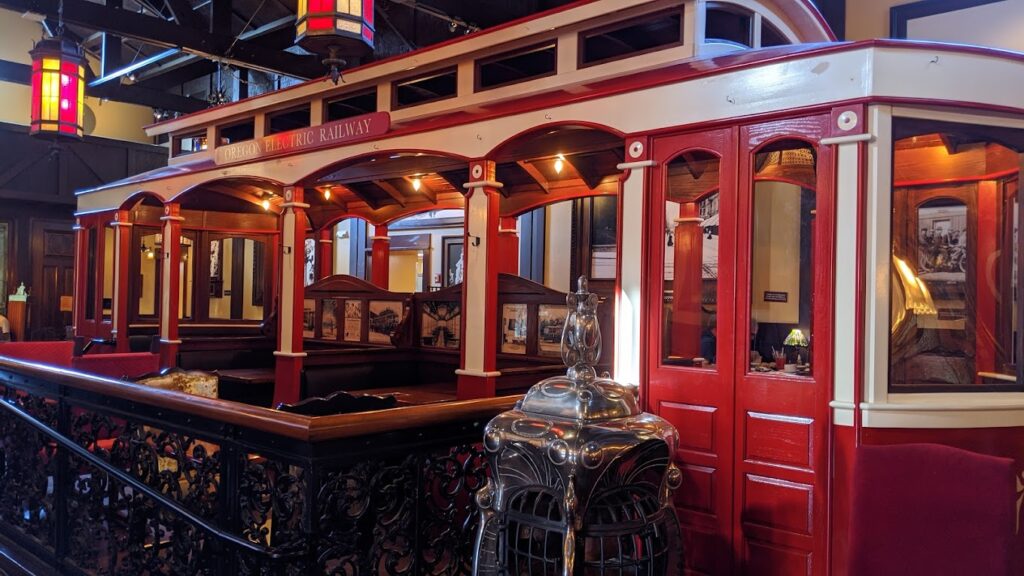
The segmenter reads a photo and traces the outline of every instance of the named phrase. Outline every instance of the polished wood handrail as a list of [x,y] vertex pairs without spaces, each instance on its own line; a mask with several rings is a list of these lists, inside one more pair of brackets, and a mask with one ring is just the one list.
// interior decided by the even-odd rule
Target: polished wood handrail
[[490,416],[511,408],[521,396],[509,396],[449,402],[431,405],[402,407],[369,412],[316,417],[303,416],[235,402],[192,395],[89,374],[65,368],[0,356],[0,372],[7,371],[26,377],[45,381],[101,395],[110,396],[159,408],[177,411],[216,421],[308,442],[314,442],[356,437],[384,432],[439,425]]

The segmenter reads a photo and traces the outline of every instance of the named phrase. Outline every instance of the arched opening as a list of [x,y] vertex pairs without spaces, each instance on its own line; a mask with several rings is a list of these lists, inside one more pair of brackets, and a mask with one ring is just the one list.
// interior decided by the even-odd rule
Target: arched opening
[[[256,332],[257,326],[268,317],[273,307],[275,257],[278,231],[277,215],[281,201],[282,184],[270,180],[241,177],[210,181],[183,191],[168,200],[167,204],[178,204],[182,219],[178,250],[178,318],[183,334],[193,335],[229,332]],[[148,349],[148,338],[157,333],[163,303],[164,269],[162,262],[167,256],[163,226],[164,206],[156,196],[146,194],[125,205],[132,226],[131,255],[128,259],[128,318],[133,349]]]
[[[618,200],[624,143],[622,137],[604,128],[578,124],[544,126],[517,136],[497,147],[489,156],[495,161],[496,180],[502,184],[500,203],[501,228],[518,245],[503,270],[561,292],[576,290],[576,277],[588,276],[590,289],[602,298],[599,314],[606,350],[613,350],[614,318],[613,302],[616,287],[619,234]],[[540,306],[535,310],[526,305],[510,303],[502,306],[502,335],[500,351],[505,354],[535,354],[543,356],[558,356],[564,307]],[[532,317],[537,317],[537,334],[526,328]],[[601,363],[610,367],[612,355],[606,354]]]
[[[387,273],[375,272],[378,279],[388,278],[382,288],[402,292],[426,292],[439,289],[454,283],[442,270],[447,252],[454,254],[456,241],[461,242],[464,226],[464,185],[468,178],[468,163],[465,159],[424,151],[389,151],[348,160],[323,168],[303,179],[310,222],[318,238],[307,238],[307,249],[318,241],[331,241],[331,250],[319,250],[316,264],[307,259],[307,281],[312,270],[331,270],[335,274],[346,274],[369,281],[375,277],[374,265],[388,267]],[[387,258],[372,258],[374,238],[389,237]]]
[[621,171],[616,166],[623,161],[623,141],[621,136],[599,127],[571,124],[544,127],[521,134],[499,146],[490,155],[496,163],[496,179],[502,183],[500,209],[501,218],[517,218],[520,232],[519,275],[555,289],[569,291],[572,280],[580,275],[614,281],[615,255],[618,216],[617,201]]

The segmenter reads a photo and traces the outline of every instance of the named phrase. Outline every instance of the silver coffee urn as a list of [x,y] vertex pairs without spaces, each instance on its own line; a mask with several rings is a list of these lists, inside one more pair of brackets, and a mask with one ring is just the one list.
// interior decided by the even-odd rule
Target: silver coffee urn
[[671,460],[679,439],[675,428],[662,418],[639,410],[634,389],[597,374],[594,368],[601,354],[601,337],[596,314],[598,295],[589,292],[586,277],[580,277],[577,292],[567,295],[568,316],[562,333],[561,354],[568,369],[566,375],[549,378],[534,385],[514,409],[496,416],[485,429],[484,444],[491,469],[491,480],[476,496],[480,514],[473,569],[477,576],[681,575],[683,552],[672,496],[682,476]]

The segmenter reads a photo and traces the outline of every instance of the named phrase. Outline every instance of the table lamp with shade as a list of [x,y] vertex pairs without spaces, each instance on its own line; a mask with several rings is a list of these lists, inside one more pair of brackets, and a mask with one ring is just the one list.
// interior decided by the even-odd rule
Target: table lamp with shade
[[797,352],[797,364],[802,364],[801,349],[810,347],[808,337],[804,334],[802,330],[798,328],[793,328],[784,341],[784,345],[796,348]]

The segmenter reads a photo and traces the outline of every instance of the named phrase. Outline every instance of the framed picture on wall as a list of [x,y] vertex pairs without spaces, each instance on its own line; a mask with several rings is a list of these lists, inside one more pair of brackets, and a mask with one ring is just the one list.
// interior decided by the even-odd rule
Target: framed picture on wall
[[312,299],[305,299],[303,303],[303,337],[311,338],[315,337],[315,314],[316,302]]
[[448,236],[442,238],[442,285],[447,287],[463,282],[464,258],[463,236]]
[[527,336],[527,305],[523,303],[507,303],[502,306],[501,327],[501,352],[512,354],[526,354]]
[[223,239],[210,240],[210,281],[209,285],[210,291],[209,296],[212,298],[223,298],[222,258],[221,260],[222,253]]
[[541,304],[538,309],[538,354],[546,356],[561,356],[561,341],[563,329],[567,318],[568,310],[564,305],[555,305]]
[[325,339],[337,339],[338,331],[338,326],[336,313],[337,309],[337,300],[333,299],[323,299],[321,309],[321,337]]
[[391,344],[391,335],[395,332],[402,320],[402,303],[398,301],[369,301],[369,343]]
[[460,345],[461,318],[459,302],[434,301],[422,302],[421,319],[421,342],[423,346],[458,349]]
[[316,281],[315,264],[317,240],[311,238],[306,238],[304,242],[304,286],[308,286],[312,284]]
[[343,340],[349,342],[360,342],[362,338],[362,330],[363,302],[359,300],[345,300],[344,313],[344,327]]

